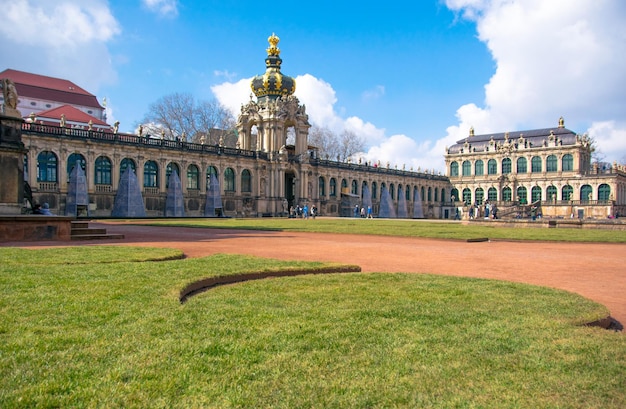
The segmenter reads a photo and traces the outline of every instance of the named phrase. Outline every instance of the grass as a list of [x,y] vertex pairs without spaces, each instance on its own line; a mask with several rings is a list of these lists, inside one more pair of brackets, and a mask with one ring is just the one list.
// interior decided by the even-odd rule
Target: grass
[[0,408],[29,407],[263,407],[282,408],[305,407],[500,407],[625,408],[626,402],[626,338],[620,334],[579,325],[607,315],[605,307],[569,292],[508,282],[414,274],[332,274],[269,279],[218,287],[179,303],[179,290],[192,281],[207,277],[269,270],[320,268],[322,263],[288,262],[233,255],[218,255],[205,258],[172,260],[179,255],[173,250],[91,246],[66,249],[29,250],[0,247]]
[[469,223],[411,220],[335,218],[321,218],[305,220],[299,219],[269,218],[243,219],[232,218],[232,219],[158,219],[146,221],[150,224],[157,225],[208,228],[314,232],[364,234],[464,240],[480,237],[505,240],[534,240],[549,241],[626,243],[626,230],[582,229],[560,228],[525,228],[503,227],[499,225],[487,226]]

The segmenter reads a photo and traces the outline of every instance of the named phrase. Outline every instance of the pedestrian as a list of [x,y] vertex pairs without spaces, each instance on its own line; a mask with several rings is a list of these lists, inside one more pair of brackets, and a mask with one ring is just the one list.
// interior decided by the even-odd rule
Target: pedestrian
[[373,218],[372,214],[372,210],[371,206],[368,206],[367,211],[367,218],[369,219]]
[[359,208],[358,204],[356,204],[354,210],[354,217],[357,218],[359,217]]

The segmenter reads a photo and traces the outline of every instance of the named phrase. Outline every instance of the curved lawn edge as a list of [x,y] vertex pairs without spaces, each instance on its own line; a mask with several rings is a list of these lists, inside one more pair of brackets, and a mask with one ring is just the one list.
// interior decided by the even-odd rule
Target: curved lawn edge
[[206,291],[217,286],[255,280],[263,279],[273,277],[287,277],[303,275],[322,274],[349,273],[361,272],[361,267],[354,265],[348,265],[346,266],[324,267],[307,269],[291,270],[280,270],[220,276],[205,278],[191,283],[186,286],[180,291],[179,300],[181,304],[186,302],[188,298],[195,295]]

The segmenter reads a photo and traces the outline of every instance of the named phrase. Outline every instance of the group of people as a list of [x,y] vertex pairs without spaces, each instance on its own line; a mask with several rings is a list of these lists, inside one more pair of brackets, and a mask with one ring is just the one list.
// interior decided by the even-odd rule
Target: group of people
[[49,208],[49,204],[47,203],[43,203],[43,205],[35,204],[32,209],[32,214],[45,215],[51,216],[53,215],[50,210]]
[[356,204],[354,210],[354,217],[356,218],[360,216],[362,218],[373,218],[371,205],[370,207],[369,205],[366,210],[364,207],[360,207]]
[[318,210],[316,205],[312,205],[309,209],[308,203],[303,206],[298,205],[296,206],[291,206],[290,211],[290,217],[295,218],[300,218],[307,219],[310,217],[314,219],[318,214]]
[[469,207],[469,219],[477,219],[482,216],[486,219],[498,219],[497,215],[498,209],[496,205],[492,204],[488,201],[485,201],[484,205],[475,204]]

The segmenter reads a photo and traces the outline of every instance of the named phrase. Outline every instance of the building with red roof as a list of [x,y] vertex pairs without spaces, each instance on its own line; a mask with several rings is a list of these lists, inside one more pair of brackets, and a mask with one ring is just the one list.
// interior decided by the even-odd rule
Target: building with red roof
[[[77,118],[81,117],[86,120],[80,125],[87,127],[90,120],[94,123],[106,123],[106,109],[100,104],[95,96],[72,82],[68,80],[35,74],[11,69],[0,72],[0,78],[7,78],[13,81],[19,98],[17,108],[25,119],[29,119],[32,113],[38,116],[45,111],[48,118],[58,108],[65,106],[70,106],[86,115],[84,116],[79,115],[72,110],[72,115]],[[60,121],[60,116],[62,112],[58,112],[57,125]],[[66,119],[70,114],[67,108]]]

